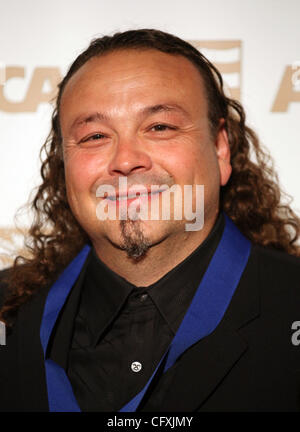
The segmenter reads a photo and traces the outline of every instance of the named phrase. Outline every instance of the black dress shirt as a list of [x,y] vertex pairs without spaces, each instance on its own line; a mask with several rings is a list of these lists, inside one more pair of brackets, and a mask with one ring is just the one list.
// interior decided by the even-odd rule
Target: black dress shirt
[[[77,286],[77,296],[71,293],[67,303],[77,303],[70,347],[67,356],[62,354],[64,320],[62,316],[58,321],[50,350],[50,357],[65,368],[81,411],[118,411],[138,393],[142,390],[154,371],[161,358],[169,346],[181,322],[221,238],[225,224],[224,217],[220,214],[212,230],[206,239],[195,251],[158,281],[147,287],[136,287],[108,268],[97,256],[93,247],[88,258],[81,281]],[[156,411],[172,379],[176,367],[176,363],[161,377],[162,364],[144,398],[140,407],[146,406],[147,410]],[[63,315],[68,304],[62,311]]]

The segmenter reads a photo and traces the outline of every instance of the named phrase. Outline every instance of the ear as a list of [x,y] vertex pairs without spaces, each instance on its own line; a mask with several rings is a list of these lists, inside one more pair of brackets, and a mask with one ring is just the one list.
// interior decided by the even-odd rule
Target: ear
[[225,121],[222,117],[220,120],[219,128],[215,142],[216,152],[218,160],[220,175],[220,185],[223,186],[227,183],[230,177],[232,170],[230,159],[230,149],[227,131],[226,132],[225,125]]

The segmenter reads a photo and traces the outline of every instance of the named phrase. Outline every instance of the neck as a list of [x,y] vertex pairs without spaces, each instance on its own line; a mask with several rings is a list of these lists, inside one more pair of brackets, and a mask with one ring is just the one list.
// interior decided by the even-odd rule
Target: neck
[[206,239],[215,223],[217,217],[217,213],[210,221],[206,220],[203,229],[199,231],[186,231],[177,233],[169,236],[160,242],[150,247],[145,256],[137,260],[128,257],[126,252],[109,243],[105,245],[103,241],[93,241],[93,245],[98,256],[104,264],[129,282],[137,286],[148,286],[156,282],[191,254]]

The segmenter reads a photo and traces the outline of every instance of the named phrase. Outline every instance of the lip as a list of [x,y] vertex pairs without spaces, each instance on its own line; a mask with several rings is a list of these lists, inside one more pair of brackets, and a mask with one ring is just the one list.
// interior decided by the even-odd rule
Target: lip
[[149,198],[160,193],[164,192],[167,188],[162,188],[155,190],[151,191],[151,189],[147,189],[146,193],[144,189],[138,190],[132,190],[121,193],[117,193],[114,195],[109,195],[105,197],[106,200],[115,201],[117,202],[122,201],[130,201],[138,199]]

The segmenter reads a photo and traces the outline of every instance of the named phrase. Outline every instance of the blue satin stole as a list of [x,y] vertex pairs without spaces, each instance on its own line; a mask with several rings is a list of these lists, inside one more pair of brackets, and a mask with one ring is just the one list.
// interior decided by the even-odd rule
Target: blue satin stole
[[[238,284],[249,258],[251,247],[250,241],[246,239],[230,219],[225,214],[225,225],[222,237],[206,271],[178,330],[171,343],[144,388],[119,411],[122,412],[135,412],[162,362],[166,357],[163,373],[170,368],[181,354],[198,341],[213,332],[223,317]],[[44,354],[46,378],[49,407],[50,412],[81,412],[75,397],[71,384],[64,369],[47,356],[47,348],[50,337],[60,312],[82,268],[90,250],[90,246],[86,245],[66,268],[50,289],[45,303],[40,332],[40,336]]]

